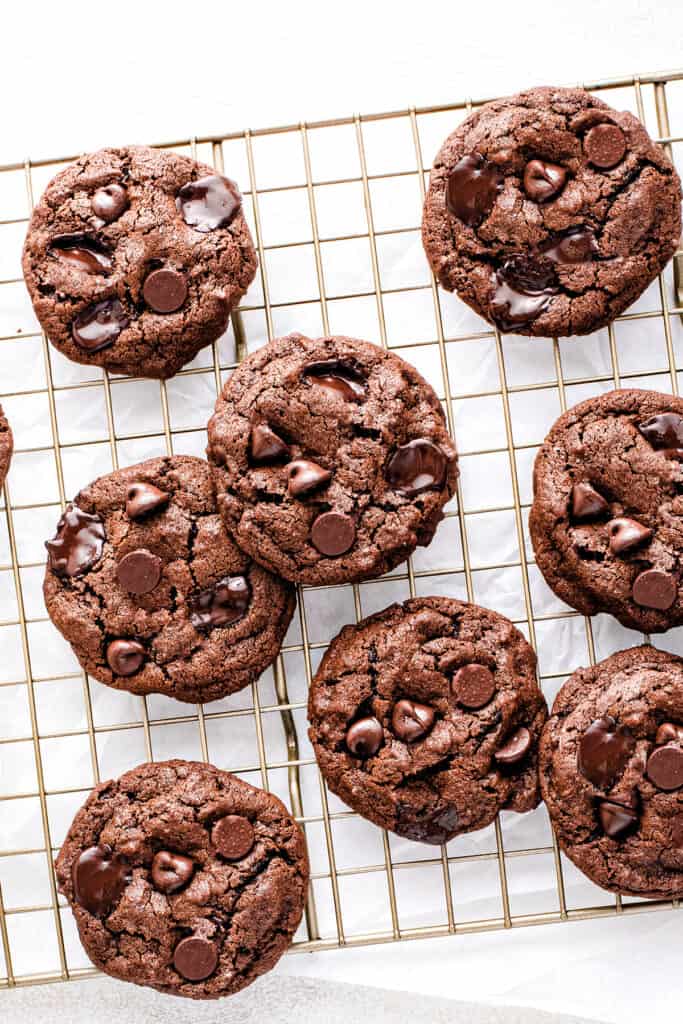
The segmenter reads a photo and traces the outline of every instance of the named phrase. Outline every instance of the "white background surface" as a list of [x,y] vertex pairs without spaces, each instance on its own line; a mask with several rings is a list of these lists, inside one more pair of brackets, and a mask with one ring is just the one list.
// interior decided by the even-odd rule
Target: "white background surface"
[[[474,2],[393,3],[349,0],[343,4],[283,3],[132,3],[120,0],[116,3],[26,4],[6,12],[0,60],[2,123],[0,162],[87,150],[102,144],[174,139],[197,134],[455,100],[465,96],[487,96],[541,83],[570,83],[682,66],[683,10],[679,0],[626,1],[574,0],[570,3]],[[620,1022],[666,1019],[667,1010],[680,1016],[680,950],[683,939],[683,915],[649,914],[618,921],[603,921],[307,956],[286,957],[279,969],[470,999],[522,1003]]]

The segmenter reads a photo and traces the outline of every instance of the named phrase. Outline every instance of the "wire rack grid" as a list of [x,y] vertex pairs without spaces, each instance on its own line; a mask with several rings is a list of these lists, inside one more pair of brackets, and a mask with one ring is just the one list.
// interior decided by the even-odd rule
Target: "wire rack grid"
[[[142,761],[182,755],[206,759],[282,796],[306,832],[313,867],[309,900],[294,952],[548,923],[676,906],[671,903],[615,898],[591,885],[561,856],[543,807],[525,817],[503,813],[491,828],[435,849],[384,834],[355,815],[326,790],[306,737],[306,690],[323,651],[341,625],[404,597],[440,592],[477,601],[510,615],[538,650],[540,680],[549,701],[572,669],[640,639],[604,617],[585,619],[554,598],[537,572],[526,532],[532,458],[552,420],[575,401],[626,382],[678,393],[683,354],[681,254],[644,296],[608,329],[583,340],[505,338],[435,284],[420,250],[419,222],[430,161],[441,140],[478,103],[465,102],[176,141],[163,146],[194,156],[239,179],[259,254],[260,273],[225,336],[168,383],[118,377],[69,363],[50,347],[31,311],[19,270],[21,244],[33,198],[70,157],[0,166],[0,398],[15,430],[15,455],[4,493],[0,560],[0,988],[80,977],[90,972],[65,903],[57,892],[52,863],[73,814],[94,784]],[[385,578],[352,587],[305,588],[298,593],[298,612],[274,667],[248,692],[192,709],[160,697],[139,698],[109,690],[85,676],[47,618],[40,591],[44,563],[42,548],[68,498],[96,475],[159,453],[203,453],[206,421],[222,383],[246,352],[292,328],[308,333],[353,333],[394,349],[417,366],[436,388],[462,453],[459,489],[433,544]],[[683,71],[586,84],[613,105],[632,109],[675,158],[683,151]],[[657,641],[676,650],[679,630]]]

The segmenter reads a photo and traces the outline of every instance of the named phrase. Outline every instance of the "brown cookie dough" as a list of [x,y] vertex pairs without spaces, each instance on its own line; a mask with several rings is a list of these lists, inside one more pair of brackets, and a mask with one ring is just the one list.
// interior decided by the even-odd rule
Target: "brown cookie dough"
[[133,145],[119,149],[106,149],[83,157],[55,176],[32,213],[24,248],[23,272],[37,317],[54,346],[75,362],[98,365],[116,373],[167,379],[225,331],[229,316],[255,276],[257,259],[236,186],[213,169],[181,155]]
[[645,645],[617,653],[591,668],[576,671],[561,689],[542,735],[540,750],[541,790],[563,851],[585,874],[604,889],[629,895],[663,899],[683,897],[683,659]]
[[210,460],[220,511],[236,543],[262,565],[285,578],[306,584],[330,584],[369,578],[385,573],[407,558],[417,546],[429,544],[443,515],[442,508],[456,490],[457,455],[437,396],[416,370],[396,355],[367,342],[343,337],[307,338],[294,333],[264,346],[246,359],[227,382],[208,427]]
[[156,764],[144,764],[111,781],[98,785],[75,817],[55,864],[59,888],[71,906],[85,951],[96,966],[112,977],[198,1000],[234,994],[272,968],[288,946],[301,920],[308,882],[308,862],[302,832],[278,799],[209,764],[175,760]]
[[503,615],[449,598],[417,598],[392,606],[354,626],[346,626],[328,648],[314,679],[309,697],[309,734],[322,773],[332,791],[364,817],[409,839],[441,844],[458,834],[487,826],[502,808],[522,812],[534,808],[540,801],[537,773],[537,743],[548,710],[536,680],[534,652],[522,635]]
[[571,606],[588,615],[609,611],[625,626],[647,632],[660,632],[683,622],[683,592],[681,588],[683,537],[683,399],[651,391],[631,389],[614,391],[584,401],[561,416],[553,426],[537,456],[534,471],[534,498],[529,523],[537,564],[550,587]]
[[157,692],[188,702],[214,701],[255,681],[277,655],[295,607],[294,589],[253,563],[227,536],[215,506],[208,464],[197,457],[178,456],[151,460],[104,476],[80,492],[61,519],[55,538],[47,542],[48,560],[44,585],[45,601],[51,620],[70,643],[84,670],[103,683],[138,694]]
[[10,464],[13,451],[13,434],[1,405],[0,407],[0,488],[3,486]]
[[614,319],[642,293],[675,253],[681,233],[681,193],[679,177],[661,148],[653,143],[641,123],[629,112],[618,112],[582,89],[538,88],[490,103],[473,112],[442,146],[433,166],[423,217],[423,242],[429,262],[443,287],[460,295],[475,311],[504,332],[550,337],[591,333]]

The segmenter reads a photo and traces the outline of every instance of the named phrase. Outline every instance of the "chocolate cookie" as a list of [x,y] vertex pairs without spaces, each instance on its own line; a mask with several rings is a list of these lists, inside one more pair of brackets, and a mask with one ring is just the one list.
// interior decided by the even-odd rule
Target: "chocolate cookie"
[[83,157],[55,176],[32,213],[24,248],[23,271],[37,317],[55,347],[75,362],[99,365],[113,372],[167,379],[225,331],[229,316],[255,276],[257,261],[237,186],[211,168],[181,155],[132,145],[121,149],[106,149]]
[[540,771],[542,792],[563,851],[583,872],[604,889],[636,896],[665,899],[683,896],[683,659],[645,645],[617,653],[592,668],[577,670],[561,689],[541,738]]
[[96,966],[111,976],[169,993],[199,999],[214,998],[235,993],[272,968],[288,946],[301,920],[308,882],[308,864],[303,833],[278,799],[209,764],[177,760],[143,765],[96,787],[75,817],[55,864],[59,888],[71,905],[85,951]]
[[0,407],[0,489],[3,485],[10,465],[13,449],[13,434],[1,405]]
[[423,242],[429,262],[443,287],[458,294],[478,313],[504,332],[551,337],[590,333],[610,322],[637,298],[676,252],[681,232],[680,180],[664,152],[651,140],[641,123],[630,113],[616,111],[581,89],[538,88],[487,104],[471,114],[445,142],[435,159],[423,215]]
[[210,461],[220,509],[226,525],[238,545],[262,565],[288,579],[307,584],[329,584],[374,577],[388,571],[432,539],[446,502],[453,494],[457,477],[457,457],[437,396],[416,370],[396,355],[367,342],[339,336],[314,340],[293,334],[264,346],[245,360],[227,382],[208,427]]
[[683,592],[681,588],[683,533],[683,399],[655,392],[633,389],[613,391],[580,403],[558,419],[537,455],[534,472],[534,498],[529,523],[537,564],[550,587],[568,604],[587,615],[610,611],[623,625],[646,632],[660,632],[683,622]]
[[505,618],[492,611],[450,598],[418,598],[393,605],[353,626],[346,626],[331,644],[313,681],[309,701],[310,738],[321,770],[331,790],[364,817],[407,838],[430,843],[446,842],[457,834],[487,826],[502,808],[522,812],[534,808],[540,801],[537,773],[537,742],[548,712],[535,677],[536,656],[520,632]]
[[202,459],[178,456],[155,459],[103,476],[80,492],[59,521],[55,538],[47,542],[48,560],[43,591],[50,618],[69,642],[85,671],[105,684],[139,694],[158,692],[190,703],[216,700],[253,682],[276,657],[296,605],[293,588],[252,563],[228,538],[215,507],[208,466]]

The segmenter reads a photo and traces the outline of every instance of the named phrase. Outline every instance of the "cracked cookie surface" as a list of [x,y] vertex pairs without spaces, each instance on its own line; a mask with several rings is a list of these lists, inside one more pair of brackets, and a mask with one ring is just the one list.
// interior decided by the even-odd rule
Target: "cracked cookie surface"
[[285,578],[307,584],[328,584],[369,578],[387,572],[432,538],[457,481],[457,453],[436,394],[418,372],[396,355],[367,342],[343,337],[308,338],[295,334],[275,340],[252,354],[237,368],[225,386],[208,427],[209,455],[220,512],[236,543],[262,565]]
[[253,682],[276,657],[295,608],[294,588],[257,566],[228,538],[216,508],[207,462],[187,455],[154,459],[105,475],[81,491],[60,522],[55,539],[49,542],[44,589],[45,603],[52,621],[70,643],[84,670],[105,684],[139,694],[158,692],[190,703],[216,700]]
[[330,645],[312,683],[309,700],[309,734],[321,770],[331,790],[365,818],[410,839],[431,843],[446,842],[455,835],[487,826],[501,809],[523,812],[536,807],[540,799],[537,774],[537,744],[548,710],[536,680],[534,651],[511,622],[493,611],[448,598],[416,598],[390,607],[354,626],[346,626]]
[[681,192],[679,178],[662,149],[653,143],[641,123],[629,112],[618,112],[581,89],[539,88],[489,103],[472,113],[444,143],[435,160],[423,212],[423,244],[432,269],[444,288],[454,291],[478,313],[505,332],[551,337],[590,333],[610,322],[637,298],[675,253],[681,235]]
[[627,627],[658,633],[683,622],[683,593],[681,586],[683,531],[683,399],[652,391],[627,389],[610,392],[585,401],[570,409],[554,424],[536,458],[534,470],[534,497],[528,524],[538,566],[548,584],[563,601],[587,615],[608,611]]
[[307,890],[309,868],[302,832],[278,799],[209,764],[177,760],[139,766],[115,780],[97,785],[73,821],[55,864],[59,890],[70,903],[84,948],[94,964],[109,975],[168,993],[199,999],[214,998],[235,993],[272,968],[288,946],[300,922]]
[[229,315],[247,289],[256,272],[257,259],[236,186],[209,167],[182,155],[134,146],[119,149],[106,149],[84,156],[53,178],[32,213],[24,248],[23,272],[36,314],[52,344],[75,362],[98,365],[113,372],[167,379],[226,330]]
[[0,408],[0,489],[3,485],[10,465],[13,449],[13,437],[11,429],[1,405]]
[[560,690],[542,736],[540,747],[540,773],[542,792],[560,844],[567,856],[595,883],[611,891],[643,897],[668,899],[683,896],[683,660],[673,655],[646,645],[615,654],[593,667],[577,670]]

